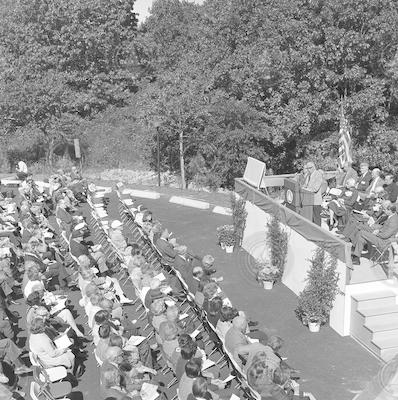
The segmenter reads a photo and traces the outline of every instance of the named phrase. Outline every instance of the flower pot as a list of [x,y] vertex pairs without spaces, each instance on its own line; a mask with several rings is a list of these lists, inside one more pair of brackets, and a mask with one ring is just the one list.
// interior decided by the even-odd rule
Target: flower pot
[[221,248],[224,250],[225,250],[225,246],[226,247],[224,243],[220,243]]
[[233,253],[234,246],[229,246],[225,245],[225,249],[226,253],[231,254],[229,253]]
[[320,323],[318,322],[309,322],[308,325],[310,332],[316,333],[320,331]]
[[263,286],[265,290],[271,290],[273,287],[274,282],[272,281],[263,281]]

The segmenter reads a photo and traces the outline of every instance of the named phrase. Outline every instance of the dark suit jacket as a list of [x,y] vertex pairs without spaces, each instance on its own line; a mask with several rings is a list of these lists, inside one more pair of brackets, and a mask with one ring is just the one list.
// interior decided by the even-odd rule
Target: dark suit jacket
[[81,254],[82,255],[90,256],[88,248],[83,244],[73,239],[71,239],[70,242],[70,251],[74,257],[78,258]]
[[[359,195],[358,190],[354,189],[349,190],[347,189],[345,190],[344,190],[342,194],[342,198],[344,199],[344,204],[349,207],[353,207],[356,202],[357,202],[358,196]],[[351,191],[351,196],[348,196],[347,193],[350,193]]]
[[377,236],[382,239],[388,239],[396,235],[398,231],[398,214],[394,214],[388,218],[383,225],[379,232]]
[[175,258],[174,263],[174,268],[179,271],[188,287],[191,293],[196,293],[194,292],[195,286],[193,280],[193,268],[192,264],[188,260],[184,260],[181,256],[177,255]]
[[176,256],[177,256],[177,253],[169,242],[161,238],[159,238],[156,242],[156,246],[162,255],[165,261],[170,264],[173,264]]
[[357,187],[358,191],[364,192],[369,186],[372,179],[371,173],[369,170],[364,176],[360,176],[358,179],[358,183]]
[[394,182],[393,182],[389,185],[385,185],[385,187],[384,188],[388,195],[389,196],[388,199],[389,200],[393,203],[394,203],[397,201],[398,193],[398,185]]

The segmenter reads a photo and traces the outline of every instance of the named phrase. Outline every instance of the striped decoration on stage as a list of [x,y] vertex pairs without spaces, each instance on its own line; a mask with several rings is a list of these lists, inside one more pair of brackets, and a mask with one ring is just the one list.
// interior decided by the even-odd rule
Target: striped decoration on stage
[[342,167],[346,161],[347,162],[352,163],[352,155],[351,148],[352,144],[350,130],[348,122],[345,116],[342,108],[340,120],[339,143],[339,165]]

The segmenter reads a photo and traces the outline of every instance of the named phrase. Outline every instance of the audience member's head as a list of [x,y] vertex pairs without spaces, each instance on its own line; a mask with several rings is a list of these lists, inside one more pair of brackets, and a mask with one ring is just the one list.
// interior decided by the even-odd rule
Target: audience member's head
[[97,325],[101,325],[110,320],[110,315],[108,311],[104,310],[100,310],[96,312],[94,316],[94,320]]
[[223,305],[223,301],[220,296],[215,296],[209,303],[208,315],[215,316],[219,314],[221,309]]
[[194,379],[195,378],[199,377],[201,373],[201,360],[199,359],[190,359],[185,366],[185,372],[188,378]]
[[31,321],[30,328],[30,332],[33,334],[37,334],[44,333],[45,331],[45,323],[42,317],[36,317]]
[[185,360],[189,360],[192,359],[197,351],[197,344],[193,339],[192,341],[185,343],[185,345],[184,346],[180,346],[181,357]]
[[268,340],[268,346],[271,347],[274,352],[278,352],[281,348],[283,344],[283,340],[281,337],[277,336],[270,336]]
[[105,355],[105,359],[110,362],[113,363],[118,364],[123,361],[123,351],[121,348],[117,347],[109,347],[106,351]]
[[106,322],[101,325],[100,326],[98,332],[100,338],[104,339],[108,339],[110,336],[111,331],[111,327],[109,323]]
[[220,317],[221,321],[226,322],[232,322],[233,319],[239,315],[239,313],[236,308],[228,306],[226,306],[226,305],[222,307],[220,311]]
[[202,259],[202,264],[203,268],[208,269],[212,267],[214,263],[215,260],[213,256],[211,255],[205,255]]
[[165,304],[163,299],[155,299],[150,306],[150,310],[154,316],[158,316],[164,313],[165,309]]
[[203,294],[206,298],[211,299],[217,294],[218,289],[218,285],[214,282],[210,282],[206,284],[205,285],[203,289]]
[[160,324],[159,329],[159,336],[165,341],[172,341],[176,339],[179,331],[177,324],[174,322],[169,321],[165,321]]
[[109,339],[109,346],[116,347],[118,347],[122,349],[124,345],[124,342],[122,336],[115,334],[111,333]]
[[247,323],[246,318],[240,315],[238,315],[233,319],[232,324],[233,327],[243,333],[245,333],[247,328]]

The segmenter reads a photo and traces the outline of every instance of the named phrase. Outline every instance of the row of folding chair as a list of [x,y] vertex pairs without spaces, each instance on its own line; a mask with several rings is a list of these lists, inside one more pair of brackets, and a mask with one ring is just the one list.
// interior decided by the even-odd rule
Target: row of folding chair
[[[197,315],[201,317],[202,321],[204,327],[213,331],[217,336],[219,340],[219,343],[215,343],[215,350],[217,350],[221,353],[222,357],[218,360],[216,364],[223,362],[220,367],[227,366],[233,370],[239,386],[248,398],[260,399],[262,397],[248,385],[245,373],[243,371],[226,348],[223,339],[219,337],[218,333],[208,320],[205,312],[197,307],[196,303],[193,300],[190,305],[191,309],[194,310]],[[137,232],[141,235],[141,239],[146,245],[146,246],[151,248],[151,253],[155,258],[156,256],[163,267],[161,252],[156,247],[156,246],[146,235],[139,225],[135,223],[135,219],[133,214],[129,207],[124,203],[119,193],[118,195],[119,201],[119,211],[124,218],[124,221],[129,228]],[[167,265],[167,269],[175,274],[181,283],[187,295],[187,299],[194,294],[189,293],[188,286],[179,271],[175,270],[172,265]]]
[[[246,376],[242,370],[225,347],[224,343],[213,326],[208,321],[206,313],[196,305],[192,293],[189,293],[188,286],[179,271],[175,270],[173,266],[166,264],[167,271],[172,271],[182,284],[182,286],[186,292],[186,301],[189,302],[189,308],[194,311],[198,319],[201,319],[202,325],[205,328],[210,329],[216,334],[219,339],[209,356],[213,354],[216,351],[220,352],[221,357],[216,363],[221,369],[225,366],[231,368],[237,381],[237,385],[243,392],[247,398],[261,399],[261,397],[258,393],[251,389],[247,383]],[[135,223],[135,217],[130,209],[123,201],[119,193],[118,192],[119,204],[119,211],[126,226],[131,229],[132,232],[139,232],[141,241],[151,249],[151,254],[158,259],[159,263],[163,266],[165,266],[160,252],[156,247],[156,246],[145,234],[139,225]]]

